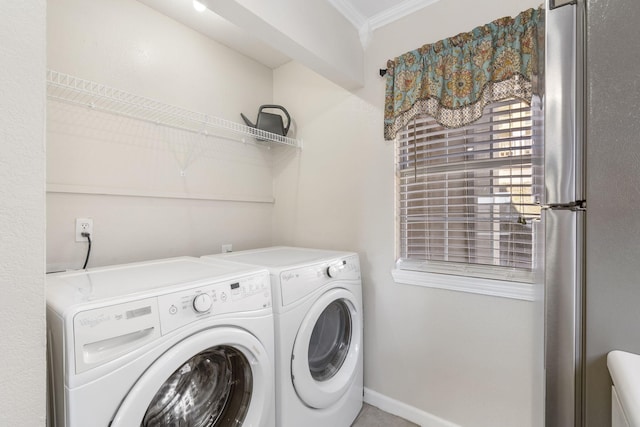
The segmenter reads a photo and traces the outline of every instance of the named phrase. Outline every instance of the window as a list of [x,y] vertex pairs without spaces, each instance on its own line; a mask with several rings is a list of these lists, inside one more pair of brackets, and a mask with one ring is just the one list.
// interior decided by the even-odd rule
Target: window
[[399,269],[458,274],[514,281],[530,282],[534,263],[536,229],[535,224],[540,218],[540,207],[534,200],[534,187],[538,170],[536,160],[541,152],[538,131],[534,132],[532,107],[518,100],[512,99],[487,105],[483,116],[478,121],[457,129],[446,129],[430,117],[424,116],[411,121],[397,138],[397,164]]

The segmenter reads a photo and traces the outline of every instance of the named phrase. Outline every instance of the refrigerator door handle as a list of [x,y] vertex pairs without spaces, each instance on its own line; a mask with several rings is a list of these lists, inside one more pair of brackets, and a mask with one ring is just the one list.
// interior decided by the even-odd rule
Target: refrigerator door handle
[[576,4],[578,0],[550,0],[549,3],[550,9],[554,9],[562,6]]
[[573,202],[564,204],[554,204],[542,205],[541,208],[543,210],[559,210],[582,211],[586,211],[586,200],[581,200]]

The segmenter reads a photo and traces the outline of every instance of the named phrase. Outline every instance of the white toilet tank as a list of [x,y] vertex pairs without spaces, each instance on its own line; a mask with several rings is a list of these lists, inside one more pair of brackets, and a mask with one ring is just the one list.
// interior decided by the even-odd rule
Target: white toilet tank
[[631,427],[622,408],[622,406],[618,397],[615,386],[612,386],[612,427]]
[[609,353],[607,357],[607,365],[613,382],[612,391],[612,427],[640,427],[640,355],[615,350]]

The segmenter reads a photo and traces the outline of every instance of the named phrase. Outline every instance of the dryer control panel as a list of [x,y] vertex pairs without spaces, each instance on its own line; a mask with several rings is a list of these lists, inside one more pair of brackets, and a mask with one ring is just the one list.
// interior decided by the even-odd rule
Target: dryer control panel
[[282,301],[282,305],[285,306],[294,302],[331,282],[340,281],[355,281],[359,282],[361,278],[359,260],[358,255],[340,258],[304,267],[283,271],[280,275],[280,288]]
[[272,307],[270,282],[268,272],[243,277],[227,281],[210,284],[174,293],[158,296],[158,306],[161,322],[161,333],[165,334],[204,317],[240,312],[249,312]]

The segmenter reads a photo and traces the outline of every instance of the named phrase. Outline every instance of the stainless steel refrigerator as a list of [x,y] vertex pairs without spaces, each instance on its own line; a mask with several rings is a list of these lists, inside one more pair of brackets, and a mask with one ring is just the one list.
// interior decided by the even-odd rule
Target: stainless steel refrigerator
[[545,342],[544,358],[545,380],[545,427],[610,427],[611,383],[606,364],[607,352],[616,349],[640,353],[640,54],[640,42],[635,41],[640,31],[640,0],[547,0],[545,17],[544,118],[544,172],[543,221],[545,232],[544,280]]

